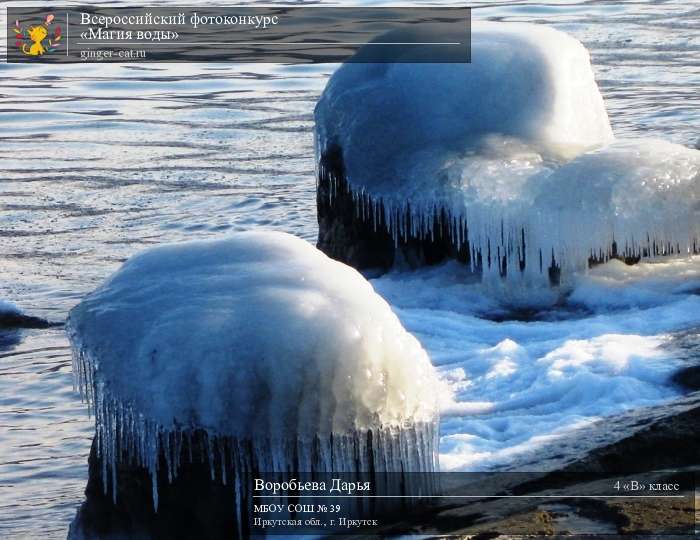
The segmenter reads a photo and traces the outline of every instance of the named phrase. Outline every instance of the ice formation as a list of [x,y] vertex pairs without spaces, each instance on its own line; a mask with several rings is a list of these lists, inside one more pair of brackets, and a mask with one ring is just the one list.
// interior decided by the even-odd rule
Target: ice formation
[[[532,206],[537,212],[536,233],[539,238],[547,238],[551,248],[563,254],[561,261],[582,262],[589,257],[603,261],[615,254],[626,260],[698,253],[700,233],[700,151],[659,140],[645,139],[641,140],[620,140],[597,151],[586,153],[541,178],[534,177],[528,190],[533,194]],[[616,254],[605,250],[610,245]]]
[[21,308],[11,302],[0,300],[0,331],[4,328],[16,329],[19,328],[47,328],[53,324],[42,318],[25,314]]
[[[419,194],[430,195],[443,167],[450,161],[478,148],[484,136],[496,134],[528,143],[541,152],[570,155],[611,141],[613,136],[607,114],[593,75],[587,50],[574,38],[548,27],[528,24],[475,22],[472,28],[472,63],[430,64],[393,63],[378,64],[346,63],[333,74],[316,107],[317,134],[322,147],[333,142],[343,148],[348,179],[354,186],[386,192],[423,182]],[[402,36],[389,34],[396,42]]]
[[626,265],[617,259],[597,266],[576,277],[572,293],[555,310],[543,303],[540,311],[523,322],[508,314],[483,281],[467,278],[468,269],[455,261],[410,271],[391,271],[371,281],[376,290],[391,303],[406,328],[422,342],[442,378],[453,390],[454,402],[443,405],[441,416],[440,470],[547,470],[559,468],[597,446],[612,443],[630,432],[620,429],[613,419],[624,412],[659,405],[679,397],[682,391],[671,380],[679,368],[696,363],[700,322],[700,256]]
[[102,461],[103,485],[116,489],[115,469],[119,461],[133,462],[151,471],[156,501],[159,455],[166,459],[169,477],[176,476],[183,451],[196,431],[205,431],[212,474],[238,483],[241,474],[253,471],[346,472],[389,471],[431,471],[437,466],[436,430],[438,382],[430,360],[418,341],[405,331],[390,307],[356,270],[332,260],[301,239],[280,232],[239,233],[222,240],[193,242],[157,247],[135,256],[69,313],[69,332],[74,348],[74,371],[78,385],[95,413],[98,451]]
[[21,314],[20,309],[14,304],[0,299],[0,315],[17,315]]
[[557,283],[592,264],[618,257],[632,263],[642,257],[698,253],[700,151],[658,141],[615,141],[584,45],[564,33],[539,25],[504,23],[474,23],[472,38],[472,64],[344,64],[331,78],[315,110],[318,167],[319,247],[344,260],[342,253],[327,247],[339,238],[351,236],[347,219],[340,228],[338,215],[349,208],[364,228],[358,234],[388,235],[396,248],[418,242],[421,251],[438,242],[447,243],[450,256],[468,263],[471,269],[494,282]]

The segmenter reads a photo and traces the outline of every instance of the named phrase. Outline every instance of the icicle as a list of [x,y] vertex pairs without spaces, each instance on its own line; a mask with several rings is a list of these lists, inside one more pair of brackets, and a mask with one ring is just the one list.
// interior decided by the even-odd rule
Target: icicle
[[[239,441],[224,437],[204,436],[204,451],[199,457],[209,464],[211,481],[216,481],[215,467],[217,459],[221,474],[221,481],[225,484],[231,470],[236,498],[236,514],[239,525],[241,518],[241,478],[251,470],[271,470],[292,471],[301,463],[320,472],[353,472],[358,462],[363,470],[368,471],[372,468],[385,471],[433,471],[437,464],[437,441],[432,424],[420,424],[401,430],[394,428],[372,430],[372,452],[367,443],[368,433],[343,436],[331,436],[311,441],[286,441],[284,445],[295,444],[298,450],[292,451],[286,446],[275,448],[270,446],[270,441],[259,441],[244,445]],[[122,460],[128,463],[133,462],[147,469],[150,477],[153,505],[156,512],[159,504],[158,475],[159,456],[164,456],[169,483],[177,478],[184,443],[187,448],[187,458],[191,464],[195,457],[192,451],[196,441],[191,431],[176,428],[166,429],[146,420],[142,414],[135,414],[129,406],[110,396],[101,382],[97,387],[95,407],[97,454],[101,461],[101,475],[105,494],[110,479],[114,503],[117,498],[117,470]],[[89,367],[83,372],[77,371],[76,378],[83,377],[95,368],[87,359],[84,365]],[[83,386],[83,397],[87,392],[87,386]],[[298,456],[297,464],[293,459],[294,454]]]

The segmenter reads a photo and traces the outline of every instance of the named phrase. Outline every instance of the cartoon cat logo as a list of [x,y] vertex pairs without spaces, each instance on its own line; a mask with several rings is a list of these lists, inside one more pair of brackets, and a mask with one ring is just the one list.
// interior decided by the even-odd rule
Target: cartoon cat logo
[[[30,26],[23,32],[19,21],[15,22],[14,32],[16,35],[16,45],[25,55],[32,56],[40,56],[54,51],[58,45],[61,39],[61,29],[58,25],[54,29],[52,37],[49,37],[49,28],[52,22],[55,18],[53,14],[49,14],[43,23],[35,26]],[[47,40],[47,47],[43,44]]]
[[26,42],[22,44],[22,50],[25,54],[33,56],[44,54],[46,51],[41,42],[48,36],[48,30],[43,26],[35,26],[33,27],[29,27],[27,33],[32,43],[28,50]]

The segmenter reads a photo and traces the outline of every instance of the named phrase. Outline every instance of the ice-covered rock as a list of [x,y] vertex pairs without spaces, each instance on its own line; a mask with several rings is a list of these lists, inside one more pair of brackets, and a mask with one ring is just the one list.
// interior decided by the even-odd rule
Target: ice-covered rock
[[0,329],[7,328],[46,328],[53,325],[44,319],[26,314],[16,305],[10,302],[6,301],[0,299]]
[[523,195],[531,209],[523,208],[519,212],[523,217],[523,226],[532,231],[533,243],[546,252],[554,251],[559,261],[575,270],[584,270],[589,257],[600,263],[612,257],[619,257],[628,262],[671,255],[686,256],[698,252],[700,235],[700,151],[660,140],[640,139],[636,140],[620,140],[599,150],[586,153],[549,173],[533,177],[527,184]]
[[697,253],[699,151],[660,141],[615,141],[585,48],[577,40],[551,28],[532,24],[474,23],[471,64],[344,64],[331,78],[315,110],[318,167],[319,248],[333,257],[360,268],[437,262],[445,258],[459,259],[480,275],[526,284],[557,283],[594,263],[617,257],[632,263],[645,256]]
[[[69,313],[69,330],[75,353],[74,371],[80,387],[95,411],[97,452],[102,461],[103,484],[116,490],[116,472],[119,462],[132,462],[150,471],[155,484],[160,461],[172,479],[177,476],[185,446],[210,447],[203,459],[212,466],[212,474],[236,482],[245,471],[353,472],[358,471],[431,471],[437,466],[436,429],[437,403],[440,387],[430,360],[418,341],[405,330],[388,305],[357,271],[331,259],[301,239],[280,232],[238,233],[225,239],[161,246],[137,255]],[[194,433],[205,433],[207,441],[191,441]]]
[[[329,145],[339,145],[343,150],[347,178],[356,191],[365,188],[374,195],[391,196],[396,189],[430,198],[441,186],[441,173],[453,161],[480,149],[485,137],[495,135],[520,141],[545,154],[568,156],[610,142],[613,136],[601,95],[595,81],[587,49],[573,37],[548,27],[530,24],[475,22],[472,28],[472,63],[415,64],[411,63],[364,64],[352,62],[344,64],[333,74],[316,107],[315,115],[319,150],[323,153]],[[401,35],[390,34],[383,39],[400,40]]]
[[[533,170],[531,174],[497,173],[495,179],[491,171],[471,173],[476,159],[462,168],[463,196],[457,199],[463,210],[466,241],[477,255],[470,261],[473,268],[479,252],[487,254],[481,265],[482,276],[496,285],[507,275],[508,286],[515,284],[531,285],[550,280],[556,270],[556,280],[570,281],[572,275],[585,273],[589,266],[617,257],[629,264],[640,260],[669,256],[687,256],[698,253],[700,232],[700,151],[659,140],[641,139],[637,140],[618,140],[602,148],[590,151],[556,167]],[[451,213],[462,215],[453,202]]]
[[21,313],[20,309],[14,304],[0,299],[0,315],[17,315]]

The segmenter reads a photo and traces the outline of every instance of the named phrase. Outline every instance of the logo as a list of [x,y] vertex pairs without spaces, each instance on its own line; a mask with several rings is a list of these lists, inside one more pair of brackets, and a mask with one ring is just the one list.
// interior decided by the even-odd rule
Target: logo
[[43,23],[33,26],[29,26],[25,29],[21,28],[19,20],[15,21],[14,31],[16,40],[16,45],[25,55],[32,56],[38,56],[55,51],[59,45],[61,40],[61,30],[60,26],[53,26],[53,32],[49,38],[52,22],[55,18],[53,14],[49,14]]

